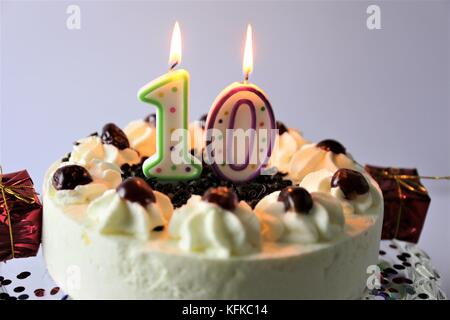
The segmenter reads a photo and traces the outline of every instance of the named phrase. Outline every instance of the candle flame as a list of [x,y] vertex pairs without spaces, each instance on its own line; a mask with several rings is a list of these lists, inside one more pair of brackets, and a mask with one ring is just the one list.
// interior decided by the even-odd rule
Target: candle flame
[[250,73],[252,72],[253,68],[253,56],[252,35],[252,28],[250,24],[249,24],[247,28],[246,40],[244,52],[243,67],[243,74],[244,72],[245,81],[247,81]]
[[177,20],[174,26],[172,34],[170,52],[169,61],[169,65],[171,70],[177,65],[181,62],[182,51],[181,48],[182,44],[181,43],[181,33],[178,21]]

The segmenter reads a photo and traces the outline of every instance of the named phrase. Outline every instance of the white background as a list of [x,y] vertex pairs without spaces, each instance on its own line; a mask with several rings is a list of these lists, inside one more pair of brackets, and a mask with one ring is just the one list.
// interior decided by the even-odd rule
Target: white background
[[[145,116],[152,109],[136,100],[136,92],[141,85],[166,72],[171,30],[176,19],[180,21],[183,39],[183,65],[191,74],[191,120],[206,112],[219,91],[231,82],[241,80],[241,64],[246,24],[251,21],[254,29],[255,68],[250,80],[267,91],[278,119],[302,130],[307,138],[316,141],[326,138],[334,138],[342,142],[360,163],[418,168],[420,173],[426,175],[450,175],[449,92],[449,46],[449,1],[401,1],[239,2],[235,1],[223,2],[78,1],[1,1],[1,163],[7,172],[27,168],[39,187],[47,167],[70,149],[73,141],[101,128],[104,123],[112,121],[122,126],[131,120]],[[450,182],[424,182],[429,189],[432,201],[420,244],[431,256],[437,268],[443,276],[443,287],[450,295]],[[366,7],[373,2],[381,6],[382,29],[371,31],[366,28]],[[69,4],[78,4],[81,9],[81,30],[70,31],[66,27],[66,9]]]

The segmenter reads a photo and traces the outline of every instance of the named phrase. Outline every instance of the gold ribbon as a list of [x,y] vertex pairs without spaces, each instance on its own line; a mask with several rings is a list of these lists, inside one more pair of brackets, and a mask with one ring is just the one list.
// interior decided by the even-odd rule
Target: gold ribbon
[[4,206],[7,216],[9,231],[10,241],[12,254],[12,258],[16,257],[15,256],[14,245],[13,232],[11,222],[10,210],[9,209],[6,198],[6,193],[14,197],[20,201],[22,201],[28,204],[34,204],[36,201],[34,195],[30,196],[24,195],[19,192],[22,190],[29,189],[33,189],[33,186],[22,185],[18,185],[8,186],[4,185],[2,181],[3,179],[3,172],[0,164],[0,189],[4,202]]
[[395,238],[397,235],[400,227],[400,223],[402,214],[403,202],[404,195],[401,187],[403,186],[410,191],[420,194],[427,194],[426,188],[420,184],[420,179],[437,180],[450,180],[450,176],[430,176],[410,175],[394,174],[390,173],[386,170],[383,170],[381,176],[386,178],[395,179],[397,186],[397,190],[400,201],[399,213],[398,215],[395,232]]

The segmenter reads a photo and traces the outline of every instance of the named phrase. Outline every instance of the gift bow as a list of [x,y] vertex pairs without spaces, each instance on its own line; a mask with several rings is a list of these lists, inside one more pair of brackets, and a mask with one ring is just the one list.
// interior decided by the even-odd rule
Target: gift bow
[[33,186],[23,185],[14,185],[8,186],[3,183],[3,172],[0,164],[0,190],[3,200],[4,206],[7,216],[11,248],[12,252],[12,259],[15,255],[13,233],[9,208],[6,199],[6,194],[10,195],[14,197],[20,201],[22,201],[28,204],[34,204],[36,201],[33,193],[31,196],[21,193],[22,190],[29,189],[33,189]]

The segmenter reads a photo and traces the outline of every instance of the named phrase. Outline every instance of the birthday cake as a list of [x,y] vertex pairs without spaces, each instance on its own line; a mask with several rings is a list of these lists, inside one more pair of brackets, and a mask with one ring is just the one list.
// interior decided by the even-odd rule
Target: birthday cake
[[[367,268],[377,262],[383,212],[383,199],[378,185],[353,159],[342,144],[330,139],[315,144],[305,140],[300,132],[277,122],[278,133],[270,159],[264,173],[244,183],[233,182],[218,176],[205,162],[200,176],[190,180],[167,182],[143,175],[143,162],[156,152],[156,115],[151,115],[144,119],[131,122],[122,130],[112,123],[106,124],[100,132],[78,140],[69,154],[52,165],[47,172],[43,189],[44,214],[43,223],[43,250],[49,273],[63,290],[75,299],[358,299],[366,288]],[[206,116],[188,126],[192,137],[202,136],[205,126]],[[189,144],[193,151],[205,148],[204,141],[192,139]]]

